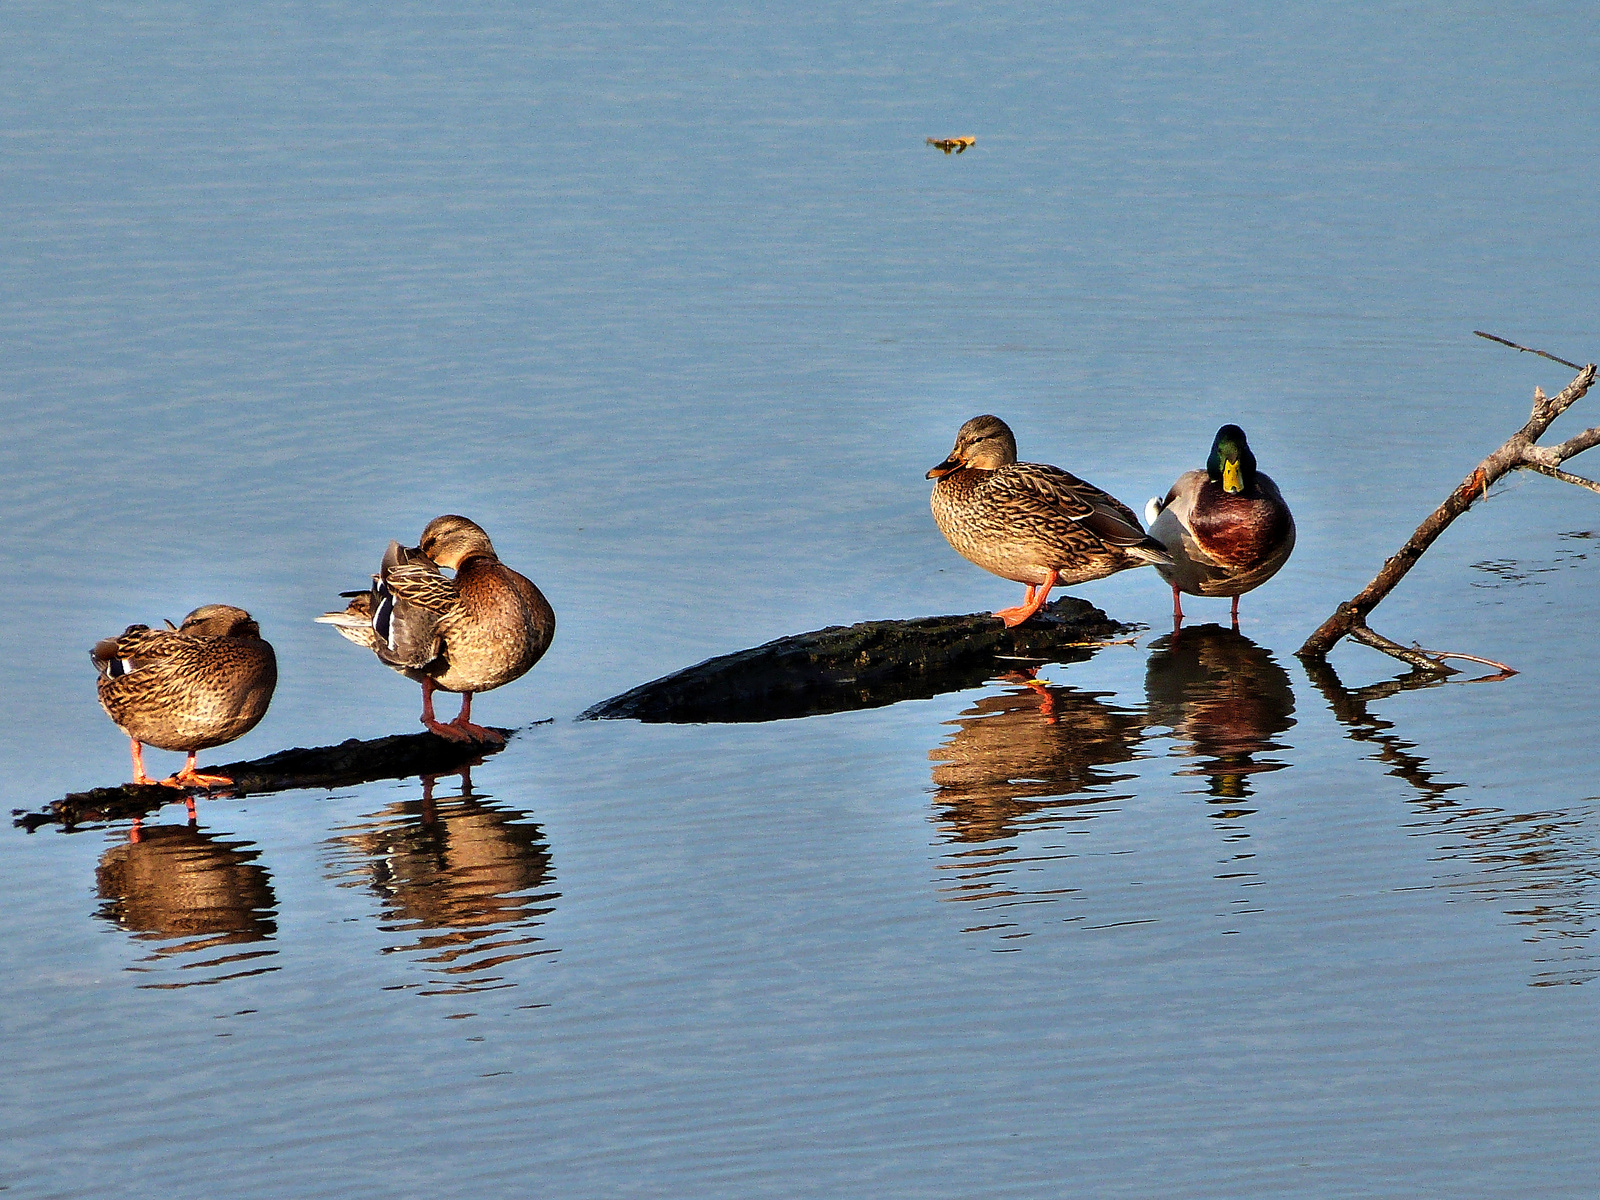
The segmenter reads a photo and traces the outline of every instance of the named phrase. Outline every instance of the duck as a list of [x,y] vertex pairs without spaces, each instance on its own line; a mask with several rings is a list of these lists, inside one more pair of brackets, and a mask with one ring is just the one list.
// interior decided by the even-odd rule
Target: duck
[[936,482],[930,499],[934,520],[952,547],[973,563],[997,575],[1027,586],[1023,604],[994,612],[1010,628],[1029,620],[1043,607],[1052,588],[1090,581],[1124,570],[1150,564],[1171,566],[1174,562],[1166,547],[1146,534],[1134,512],[1101,489],[1055,466],[1018,461],[1014,433],[1002,419],[985,413],[962,424],[949,457],[926,472]]
[[[278,678],[274,649],[261,635],[258,623],[246,610],[227,604],[206,604],[190,612],[179,626],[154,629],[142,624],[130,625],[121,635],[98,640],[89,653],[99,674],[98,701],[111,719],[130,739],[134,784],[194,788],[231,786],[233,779],[196,771],[196,752],[232,742],[253,729],[267,712]],[[159,782],[145,774],[142,746],[188,753],[183,770]]]
[[[501,563],[486,531],[465,516],[446,514],[429,521],[414,549],[392,540],[369,589],[340,594],[351,601],[345,610],[325,613],[314,620],[333,625],[342,636],[373,651],[381,662],[422,685],[422,725],[434,734],[451,740],[504,744],[500,732],[471,722],[472,697],[519,679],[546,653],[555,633],[555,613],[543,594],[529,579]],[[450,723],[437,720],[433,706],[434,691],[458,693],[463,697],[459,714]]]
[[1173,590],[1174,622],[1182,622],[1181,594],[1232,597],[1232,623],[1238,625],[1239,597],[1266,582],[1286,563],[1294,547],[1296,534],[1293,517],[1274,480],[1257,469],[1257,461],[1244,431],[1236,424],[1224,424],[1215,435],[1205,469],[1188,471],[1179,476],[1164,499],[1152,498],[1145,507],[1150,533],[1168,549],[1172,561],[1156,568]]

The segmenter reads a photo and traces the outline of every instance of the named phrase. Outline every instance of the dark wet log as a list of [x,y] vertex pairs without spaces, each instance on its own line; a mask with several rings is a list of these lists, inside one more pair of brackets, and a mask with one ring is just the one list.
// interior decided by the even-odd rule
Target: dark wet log
[[[1597,373],[1595,363],[1580,368],[1577,376],[1554,399],[1535,388],[1529,421],[1500,447],[1484,459],[1422,523],[1403,546],[1387,560],[1372,581],[1353,598],[1340,604],[1295,653],[1305,661],[1323,659],[1342,638],[1350,637],[1422,670],[1454,675],[1444,659],[1465,659],[1500,668],[1503,673],[1516,673],[1503,664],[1471,655],[1423,650],[1419,647],[1405,647],[1369,628],[1366,617],[1387,596],[1449,525],[1479,500],[1487,498],[1489,487],[1512,470],[1533,470],[1577,485],[1600,490],[1600,485],[1558,469],[1568,458],[1600,444],[1600,426],[1589,428],[1552,447],[1536,444],[1556,418],[1587,393]],[[1479,334],[1520,350],[1526,349],[1487,334]]]
[[1024,625],[1008,629],[990,613],[860,623],[785,637],[754,648],[714,658],[643,685],[589,708],[579,720],[629,718],[650,722],[756,722],[876,707],[976,686],[997,675],[1038,663],[1084,661],[1102,641],[1130,630],[1079,598],[1061,597]]
[[[201,773],[227,776],[235,782],[232,787],[216,790],[215,795],[237,797],[297,789],[346,787],[382,779],[454,773],[500,750],[501,746],[454,742],[426,732],[362,741],[353,738],[334,746],[288,749],[257,760],[199,767]],[[189,795],[183,788],[129,784],[70,794],[34,813],[14,810],[14,824],[31,832],[41,825],[54,823],[70,827],[83,822],[137,818]],[[500,729],[507,738],[515,731]]]

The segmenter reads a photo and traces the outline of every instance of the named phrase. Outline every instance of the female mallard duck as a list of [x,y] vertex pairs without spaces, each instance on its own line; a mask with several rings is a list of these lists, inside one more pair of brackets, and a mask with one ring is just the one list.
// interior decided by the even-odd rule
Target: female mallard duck
[[229,605],[213,604],[194,609],[178,628],[156,629],[132,624],[121,636],[97,641],[90,654],[100,674],[97,693],[103,709],[130,738],[135,784],[151,784],[142,762],[142,744],[188,753],[186,765],[176,776],[159,782],[176,787],[206,787],[232,784],[227,777],[198,774],[196,767],[196,751],[231,742],[251,730],[267,712],[277,678],[275,653],[248,612]]
[[1239,596],[1265,582],[1287,562],[1295,542],[1294,520],[1274,481],[1256,469],[1256,461],[1242,429],[1229,423],[1217,431],[1205,470],[1190,470],[1179,477],[1164,500],[1152,498],[1145,509],[1151,533],[1169,549],[1173,562],[1156,568],[1173,588],[1174,619],[1182,621],[1180,592],[1203,596],[1232,596],[1232,621],[1237,626]]
[[[345,611],[325,613],[315,620],[334,625],[341,635],[372,650],[383,663],[423,685],[422,724],[432,732],[452,740],[503,743],[501,734],[469,721],[473,694],[491,690],[520,677],[540,659],[552,640],[556,617],[536,585],[501,563],[485,531],[464,516],[443,515],[427,524],[418,547],[412,550],[391,542],[370,590],[343,594],[353,598]],[[436,689],[463,695],[460,714],[448,724],[436,721],[431,698]],[[454,578],[443,575],[441,568],[454,571]]]
[[984,569],[1027,586],[1024,604],[995,612],[1008,627],[1021,624],[1040,610],[1053,586],[1081,583],[1145,564],[1172,564],[1166,548],[1145,534],[1133,512],[1105,492],[1054,466],[1018,462],[1014,435],[997,416],[982,415],[963,424],[949,457],[926,474],[937,481],[931,496],[932,513],[942,533],[959,553]]

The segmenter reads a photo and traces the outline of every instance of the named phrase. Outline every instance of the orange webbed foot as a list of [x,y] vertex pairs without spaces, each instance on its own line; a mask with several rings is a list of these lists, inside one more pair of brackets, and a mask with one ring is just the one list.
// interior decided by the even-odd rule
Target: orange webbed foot
[[1022,605],[995,611],[994,615],[1000,618],[1008,628],[1017,626],[1031,618],[1045,606],[1050,592],[1057,582],[1057,574],[1053,569],[1041,585],[1026,585],[1025,601]]
[[488,744],[501,745],[505,744],[505,737],[495,730],[475,724],[459,716],[449,724],[454,728],[463,732],[472,740]]
[[460,727],[453,723],[442,723],[425,716],[421,718],[421,723],[431,732],[450,741],[461,742],[473,741],[472,737]]
[[228,777],[202,774],[188,766],[172,776],[159,782],[163,786],[178,788],[192,788],[209,789],[215,787],[232,787],[235,781]]

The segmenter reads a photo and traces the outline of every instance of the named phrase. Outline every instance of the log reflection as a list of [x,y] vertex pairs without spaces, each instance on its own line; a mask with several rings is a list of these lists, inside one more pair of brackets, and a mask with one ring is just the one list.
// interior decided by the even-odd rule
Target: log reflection
[[1375,747],[1370,757],[1410,788],[1417,819],[1410,827],[1413,833],[1435,839],[1434,861],[1450,866],[1439,882],[1454,893],[1494,903],[1526,931],[1526,940],[1539,946],[1532,986],[1584,983],[1600,975],[1592,939],[1600,928],[1599,853],[1590,832],[1600,807],[1591,800],[1570,808],[1517,812],[1472,803],[1462,792],[1467,785],[1442,779],[1413,743],[1396,734],[1394,723],[1372,712],[1371,704],[1408,690],[1453,685],[1433,673],[1419,670],[1354,689],[1346,688],[1329,662],[1306,660],[1306,672],[1351,740]]
[[[1114,785],[1132,776],[1106,769],[1133,760],[1144,731],[1142,716],[1105,702],[1103,694],[1050,685],[1020,675],[1007,677],[1015,686],[983,696],[949,724],[956,730],[930,753],[938,824],[947,842],[962,844],[940,867],[952,873],[942,886],[946,899],[976,903],[985,911],[1056,900],[1076,889],[1030,890],[1021,885],[1025,875],[1039,863],[1069,856],[1061,847],[1039,846],[1024,854],[1017,843],[1023,834],[1063,827],[1092,818],[1099,810],[1093,802],[1125,798],[1109,794]],[[1001,919],[975,928],[1007,930],[1013,923]]]
[[255,861],[259,853],[246,842],[228,842],[191,824],[146,826],[136,821],[126,840],[121,837],[102,856],[96,872],[97,892],[103,903],[96,914],[130,932],[138,940],[156,943],[152,953],[131,971],[157,971],[169,965],[193,974],[176,980],[140,985],[151,988],[172,988],[215,983],[278,969],[260,962],[276,953],[272,948],[214,954],[219,948],[268,941],[276,932],[276,900],[267,871]]
[[553,952],[536,931],[560,894],[548,888],[553,878],[549,848],[538,825],[528,821],[527,814],[472,793],[469,773],[461,774],[461,794],[435,798],[433,780],[425,780],[419,799],[396,802],[344,829],[328,843],[335,849],[330,877],[344,887],[366,887],[381,900],[383,931],[403,935],[386,953],[416,954],[431,970],[424,994],[461,994],[515,986],[502,969],[516,961]]
[[1272,739],[1293,726],[1294,699],[1288,676],[1269,652],[1235,630],[1210,624],[1191,627],[1152,642],[1146,674],[1147,715],[1151,724],[1168,726],[1188,746],[1181,752],[1199,760],[1180,774],[1206,778],[1208,795],[1227,806],[1216,815],[1243,816],[1252,812],[1229,803],[1252,795],[1251,775],[1283,769],[1289,763],[1269,756],[1288,748]]

